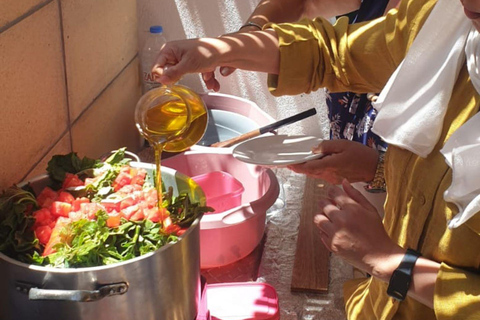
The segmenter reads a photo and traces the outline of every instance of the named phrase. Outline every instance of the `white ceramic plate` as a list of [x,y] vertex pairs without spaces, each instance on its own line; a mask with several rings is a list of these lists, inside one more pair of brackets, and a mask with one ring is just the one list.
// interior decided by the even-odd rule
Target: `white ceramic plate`
[[283,166],[301,163],[322,157],[322,154],[316,154],[312,153],[311,149],[319,144],[323,140],[317,137],[312,136],[292,135],[294,136],[285,135],[272,135],[270,136],[264,136],[246,141],[236,146],[232,152],[234,157],[244,162],[254,164],[266,166]]

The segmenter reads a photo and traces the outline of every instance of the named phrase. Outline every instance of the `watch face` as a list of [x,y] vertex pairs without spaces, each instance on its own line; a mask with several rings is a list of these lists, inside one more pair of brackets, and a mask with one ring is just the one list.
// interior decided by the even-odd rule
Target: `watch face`
[[387,293],[390,297],[394,298],[400,301],[404,300],[407,294],[410,284],[411,276],[397,269],[393,273],[388,286]]

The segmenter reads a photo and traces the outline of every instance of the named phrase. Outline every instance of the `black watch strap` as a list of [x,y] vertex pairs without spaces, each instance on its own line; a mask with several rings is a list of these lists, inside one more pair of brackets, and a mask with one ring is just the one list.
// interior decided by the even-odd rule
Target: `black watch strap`
[[412,272],[420,253],[408,248],[400,264],[397,269],[395,269],[390,279],[387,291],[387,294],[391,297],[397,300],[402,301],[406,298],[407,293],[409,289],[412,278]]

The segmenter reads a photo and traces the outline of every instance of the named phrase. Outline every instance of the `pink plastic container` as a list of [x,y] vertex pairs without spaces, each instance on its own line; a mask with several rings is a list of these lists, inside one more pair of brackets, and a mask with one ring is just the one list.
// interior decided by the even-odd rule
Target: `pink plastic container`
[[229,148],[204,148],[205,152],[197,151],[189,151],[173,156],[162,161],[162,165],[175,169],[188,176],[193,177],[217,171],[229,173],[243,185],[245,189],[241,197],[241,204],[235,207],[222,212],[204,215],[200,222],[200,261],[202,269],[224,266],[237,261],[247,256],[257,247],[264,235],[267,211],[275,202],[279,195],[279,185],[276,177],[272,170],[263,167],[242,162],[233,157]]
[[279,311],[278,298],[276,291],[271,285],[265,283],[247,282],[245,283],[235,283],[207,284],[207,303],[210,314],[212,320],[276,320],[280,319]]
[[193,180],[201,187],[205,194],[206,198],[206,205],[215,209],[215,213],[219,213],[241,205],[242,192],[244,192],[244,188],[241,182],[236,179],[229,173],[221,171],[215,171],[207,173],[201,175],[192,177]]

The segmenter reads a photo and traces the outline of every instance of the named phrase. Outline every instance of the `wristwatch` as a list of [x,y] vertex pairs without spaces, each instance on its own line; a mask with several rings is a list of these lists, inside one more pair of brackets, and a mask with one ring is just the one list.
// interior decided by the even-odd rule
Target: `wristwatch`
[[394,271],[390,279],[389,284],[387,290],[387,294],[391,297],[399,301],[403,301],[406,297],[409,289],[412,278],[412,272],[416,262],[420,255],[421,254],[411,249],[407,249],[406,253],[403,258],[401,263]]

